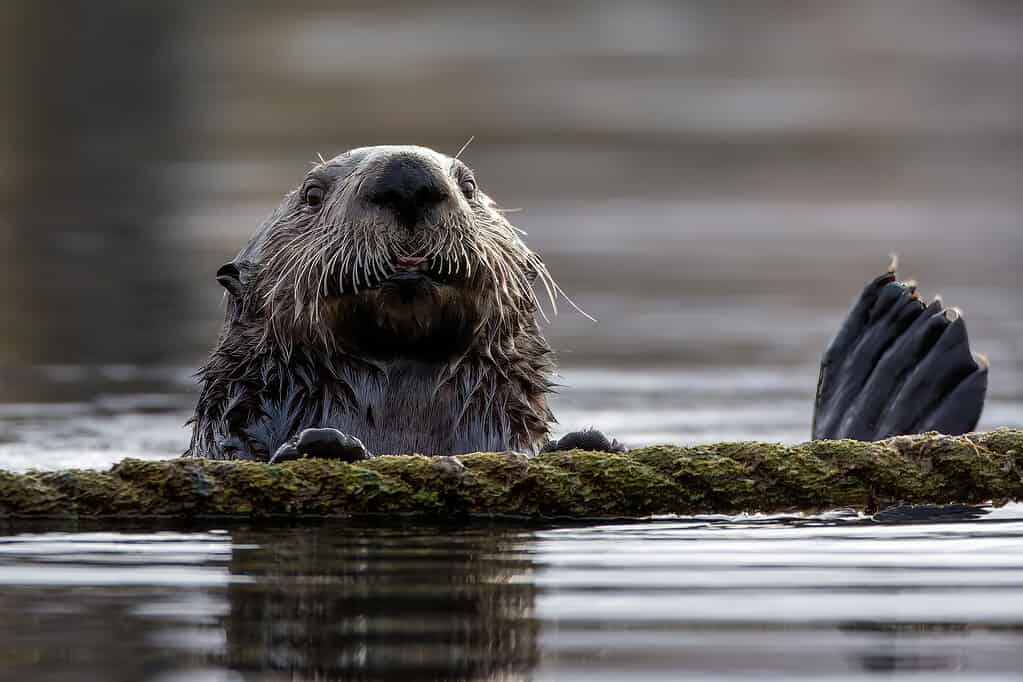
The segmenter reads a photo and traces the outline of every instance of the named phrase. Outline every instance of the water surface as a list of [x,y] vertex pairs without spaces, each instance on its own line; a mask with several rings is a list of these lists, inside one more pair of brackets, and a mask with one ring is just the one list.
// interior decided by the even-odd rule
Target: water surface
[[708,679],[858,679],[862,678],[1007,679],[1018,677],[1023,652],[1023,506],[995,510],[959,509],[928,515],[890,512],[878,520],[840,512],[818,517],[709,517],[578,527],[500,525],[434,526],[333,521],[320,524],[172,528],[4,524],[0,543],[0,618],[6,634],[0,645],[0,679],[107,680],[451,679],[482,680],[677,679],[682,672]]

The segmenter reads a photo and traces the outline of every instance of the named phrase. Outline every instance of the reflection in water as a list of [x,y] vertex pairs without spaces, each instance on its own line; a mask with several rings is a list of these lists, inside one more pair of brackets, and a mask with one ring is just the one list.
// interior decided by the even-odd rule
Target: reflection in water
[[965,674],[996,679],[1015,674],[1023,663],[1023,509],[1017,505],[984,513],[936,509],[934,516],[888,524],[842,512],[814,517],[715,517],[571,528],[350,522],[231,527],[223,531],[162,531],[141,527],[60,533],[53,524],[7,525],[0,543],[0,680],[343,680],[676,679],[681,673],[790,680],[793,675],[854,678],[878,674]]
[[47,524],[31,524],[18,530],[33,532],[0,539],[0,619],[0,680],[46,680],[56,682],[133,682],[155,678],[156,673],[196,665],[223,649],[223,629],[218,620],[228,611],[224,587],[232,580],[245,578],[231,575],[227,568],[233,545],[224,533],[150,532],[140,529],[129,532],[91,532],[49,533]]
[[[843,631],[855,635],[865,634],[870,636],[872,645],[863,647],[862,651],[851,655],[851,659],[867,672],[877,674],[898,673],[959,672],[968,661],[962,646],[955,646],[955,641],[970,635],[968,625],[938,625],[922,623],[908,625],[894,625],[883,623],[855,623],[842,627]],[[918,642],[929,639],[940,642],[944,645],[922,650]]]
[[530,560],[506,557],[510,544],[529,540],[529,533],[490,528],[445,530],[408,528],[353,528],[333,527],[242,531],[232,535],[239,544],[259,543],[260,552],[235,552],[231,572],[254,578],[252,583],[232,584],[228,591],[231,610],[226,622],[229,667],[240,670],[283,670],[321,679],[349,679],[354,672],[376,679],[406,680],[419,676],[446,679],[488,679],[493,676],[527,672],[538,660],[536,636],[539,626],[532,617],[535,588],[527,581],[511,579],[530,575]]
[[0,539],[0,625],[12,635],[0,642],[0,679],[17,678],[139,680],[157,672],[222,668],[248,673],[279,673],[314,679],[490,679],[528,672],[538,661],[537,624],[532,614],[536,588],[528,582],[530,561],[506,556],[511,545],[529,540],[530,531],[497,527],[431,528],[329,524],[260,529],[238,528],[229,533],[87,533],[22,535]]

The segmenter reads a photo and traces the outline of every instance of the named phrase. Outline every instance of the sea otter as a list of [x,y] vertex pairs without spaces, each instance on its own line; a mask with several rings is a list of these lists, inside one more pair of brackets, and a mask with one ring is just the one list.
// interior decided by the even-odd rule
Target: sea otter
[[[556,364],[539,325],[542,292],[553,308],[563,293],[543,262],[479,185],[471,169],[459,159],[417,146],[376,146],[351,150],[311,168],[299,187],[289,192],[237,257],[217,270],[217,281],[227,290],[227,318],[215,349],[199,374],[202,385],[188,455],[278,462],[309,455],[354,461],[375,454],[408,453],[451,455],[477,451],[515,451],[531,455],[543,449],[581,448],[616,451],[623,447],[596,430],[571,433],[554,442],[549,437],[553,419],[547,400]],[[964,320],[955,310],[921,302],[913,285],[897,281],[893,268],[867,285],[822,361],[812,437],[870,439],[929,430],[960,434],[976,426],[986,393],[987,363],[970,352]]]

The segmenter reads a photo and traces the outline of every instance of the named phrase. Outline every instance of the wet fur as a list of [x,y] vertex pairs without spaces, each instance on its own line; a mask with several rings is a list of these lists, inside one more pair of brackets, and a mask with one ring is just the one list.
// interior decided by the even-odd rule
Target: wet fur
[[[229,292],[225,325],[214,351],[200,372],[202,390],[192,422],[194,430],[188,454],[200,457],[266,459],[303,428],[330,426],[360,438],[373,453],[453,454],[485,450],[536,451],[545,443],[553,419],[546,400],[554,367],[551,351],[539,329],[537,315],[543,315],[533,282],[553,299],[559,290],[539,257],[525,246],[519,234],[482,191],[469,198],[453,190],[452,200],[412,231],[397,223],[390,214],[362,201],[362,190],[383,158],[406,154],[426,161],[456,189],[460,175],[471,172],[457,161],[423,148],[370,148],[349,152],[314,168],[306,179],[329,185],[328,195],[318,211],[304,204],[301,187],[290,193],[236,259],[222,269],[222,281]],[[438,279],[422,284],[410,302],[389,281],[395,256],[428,256]]]

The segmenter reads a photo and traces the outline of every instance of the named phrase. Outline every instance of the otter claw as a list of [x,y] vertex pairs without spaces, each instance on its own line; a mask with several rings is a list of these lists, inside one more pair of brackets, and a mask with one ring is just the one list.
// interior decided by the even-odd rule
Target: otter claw
[[300,459],[300,455],[295,445],[289,442],[281,445],[271,458],[267,462],[271,464],[280,463]]
[[370,454],[361,440],[332,428],[311,428],[304,430],[295,438],[281,446],[270,460],[270,463],[279,463],[299,459],[303,457],[333,459],[349,462],[354,462],[369,458]]

